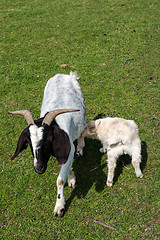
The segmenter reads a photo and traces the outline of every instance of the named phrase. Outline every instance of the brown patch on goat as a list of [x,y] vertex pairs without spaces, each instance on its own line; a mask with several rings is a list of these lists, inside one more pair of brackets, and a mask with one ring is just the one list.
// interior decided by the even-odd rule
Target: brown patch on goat
[[86,133],[84,129],[84,136],[87,137],[93,137],[94,139],[94,135],[98,134],[97,133],[97,130],[95,125],[95,121],[91,121],[87,123]]
[[63,179],[58,179],[58,185],[63,185],[64,183]]

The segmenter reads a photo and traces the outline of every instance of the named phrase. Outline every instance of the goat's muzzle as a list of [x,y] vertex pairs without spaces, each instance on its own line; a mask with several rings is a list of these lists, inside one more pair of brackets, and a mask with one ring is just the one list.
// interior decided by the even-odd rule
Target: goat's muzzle
[[48,166],[41,166],[43,167],[40,166],[36,167],[38,166],[35,167],[34,165],[34,169],[36,173],[41,174],[42,174],[46,171],[47,167]]

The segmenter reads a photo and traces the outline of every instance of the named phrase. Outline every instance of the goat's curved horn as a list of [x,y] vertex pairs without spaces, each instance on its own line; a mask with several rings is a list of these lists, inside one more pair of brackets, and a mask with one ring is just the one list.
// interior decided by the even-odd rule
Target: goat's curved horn
[[54,110],[48,113],[45,117],[42,123],[42,125],[45,123],[50,126],[51,123],[55,117],[61,114],[69,112],[74,112],[79,111],[81,110],[71,109],[57,109],[59,110]]
[[28,124],[28,125],[33,124],[34,124],[34,120],[30,111],[26,110],[19,110],[17,111],[8,111],[8,113],[12,114],[16,114],[24,116],[24,117],[26,120]]

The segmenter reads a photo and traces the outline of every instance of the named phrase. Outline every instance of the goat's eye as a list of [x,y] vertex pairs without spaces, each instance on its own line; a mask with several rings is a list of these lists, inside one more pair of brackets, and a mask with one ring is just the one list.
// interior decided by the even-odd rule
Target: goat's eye
[[53,138],[54,137],[50,136],[47,138],[48,142],[52,142]]

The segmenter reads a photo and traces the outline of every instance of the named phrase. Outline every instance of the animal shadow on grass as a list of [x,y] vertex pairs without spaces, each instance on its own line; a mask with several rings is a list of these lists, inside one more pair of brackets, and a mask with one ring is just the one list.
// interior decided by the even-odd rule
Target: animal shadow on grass
[[[101,165],[102,154],[99,151],[101,144],[99,141],[90,139],[85,139],[86,147],[83,149],[84,151],[83,157],[76,159],[75,160],[73,164],[73,169],[75,173],[76,179],[76,188],[72,191],[71,195],[68,200],[67,198],[66,205],[66,211],[67,211],[71,203],[75,196],[76,196],[83,199],[87,194],[93,184],[95,184],[95,188],[97,192],[99,192],[103,191],[104,187],[109,187],[106,185],[106,181],[108,173],[108,168],[104,173],[103,169],[106,167],[106,163],[105,163]],[[127,155],[123,155],[118,158],[117,164],[114,175],[113,184],[115,184],[122,173],[123,172],[123,168],[131,163],[131,158]],[[142,156],[141,167],[142,173],[145,168],[147,161],[147,146],[145,142],[141,142],[141,152]],[[107,161],[107,157],[106,155],[106,159]]]
[[76,188],[72,191],[71,195],[67,201],[66,202],[66,212],[69,207],[71,203],[75,196],[76,196],[83,199],[87,194],[91,187],[95,184],[95,188],[97,192],[101,192],[104,188],[106,185],[106,173],[102,170],[106,167],[106,163],[105,163],[101,165],[101,161],[102,155],[99,150],[101,146],[101,144],[99,141],[90,139],[85,139],[85,143],[86,145],[83,150],[84,151],[83,156],[79,158],[75,158],[73,165],[73,169],[76,177]]

